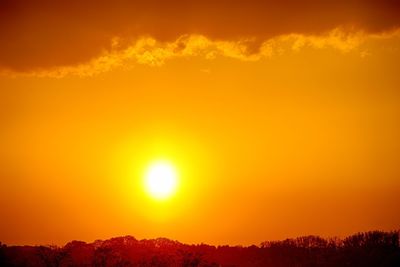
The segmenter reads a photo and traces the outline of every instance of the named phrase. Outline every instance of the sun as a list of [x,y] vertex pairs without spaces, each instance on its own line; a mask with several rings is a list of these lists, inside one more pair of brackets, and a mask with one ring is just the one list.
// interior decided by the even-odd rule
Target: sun
[[145,188],[148,194],[153,198],[159,200],[164,200],[169,198],[175,194],[178,182],[177,177],[177,173],[175,168],[170,162],[166,161],[157,161],[150,164],[146,172],[145,177]]

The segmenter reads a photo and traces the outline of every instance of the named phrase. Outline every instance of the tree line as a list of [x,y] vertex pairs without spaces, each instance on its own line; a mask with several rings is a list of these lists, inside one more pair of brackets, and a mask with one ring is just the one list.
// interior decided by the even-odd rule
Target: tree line
[[204,244],[190,245],[163,238],[147,240],[138,240],[131,236],[118,237],[103,241],[99,240],[92,243],[87,243],[80,241],[72,241],[62,247],[52,246],[9,246],[0,243],[0,266],[33,266],[38,267],[79,266],[139,266],[143,267],[150,266],[162,267],[173,266],[196,267],[243,266],[255,267],[259,266],[268,267],[315,267],[319,266],[330,267],[395,267],[400,265],[399,231],[384,232],[380,231],[372,231],[352,235],[342,239],[338,238],[324,238],[317,236],[306,236],[278,241],[269,241],[263,242],[258,246],[213,246]]

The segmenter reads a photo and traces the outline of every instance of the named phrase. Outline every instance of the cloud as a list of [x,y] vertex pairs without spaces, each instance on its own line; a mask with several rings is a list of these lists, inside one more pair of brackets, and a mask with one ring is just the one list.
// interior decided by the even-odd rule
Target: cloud
[[250,0],[245,1],[223,0],[218,1],[204,0],[180,1],[176,0],[166,1],[157,0],[137,1],[91,1],[87,0],[53,1],[40,0],[36,1],[4,0],[0,2],[0,32],[2,40],[0,44],[0,67],[4,72],[15,73],[47,73],[51,72],[68,73],[94,73],[107,70],[113,67],[123,65],[128,61],[154,65],[160,65],[167,59],[182,56],[202,55],[209,58],[221,55],[247,60],[255,60],[275,52],[277,44],[292,43],[294,50],[307,46],[318,47],[336,47],[342,50],[349,50],[358,45],[366,35],[380,35],[392,31],[400,26],[400,4],[390,0],[372,1],[368,0],[328,1],[272,1]]
[[202,35],[185,35],[178,37],[175,41],[167,42],[159,41],[153,37],[142,37],[121,48],[120,43],[126,43],[119,38],[112,39],[111,47],[109,51],[105,51],[98,56],[86,62],[67,66],[55,66],[47,68],[29,70],[24,72],[8,71],[3,71],[3,74],[10,75],[17,75],[47,77],[63,77],[67,75],[87,76],[91,76],[106,72],[116,68],[128,68],[137,64],[141,64],[153,66],[160,66],[165,64],[168,60],[185,57],[200,57],[208,60],[212,60],[218,57],[226,57],[244,61],[256,61],[266,59],[275,56],[279,56],[285,53],[295,53],[302,49],[308,48],[317,49],[333,49],[343,53],[347,53],[355,51],[359,54],[360,58],[365,57],[371,53],[362,49],[365,44],[375,41],[379,42],[383,40],[400,40],[400,30],[378,34],[368,34],[361,32],[354,32],[350,33],[346,32],[341,29],[335,29],[322,35],[313,35],[291,34],[274,37],[267,40],[258,45],[258,49],[255,51],[252,44],[254,40],[245,39],[237,41],[220,41],[214,40]]

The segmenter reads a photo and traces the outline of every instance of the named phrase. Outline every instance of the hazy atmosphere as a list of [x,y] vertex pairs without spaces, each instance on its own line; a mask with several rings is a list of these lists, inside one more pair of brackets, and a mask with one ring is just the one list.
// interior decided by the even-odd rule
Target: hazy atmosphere
[[139,239],[165,237],[187,243],[259,245],[263,241],[313,234],[325,237],[343,237],[360,231],[381,230],[398,230],[400,225],[400,104],[400,5],[393,1],[255,1],[29,1],[0,1],[0,126],[0,242],[12,245],[64,244],[72,240],[92,241],[131,234]]

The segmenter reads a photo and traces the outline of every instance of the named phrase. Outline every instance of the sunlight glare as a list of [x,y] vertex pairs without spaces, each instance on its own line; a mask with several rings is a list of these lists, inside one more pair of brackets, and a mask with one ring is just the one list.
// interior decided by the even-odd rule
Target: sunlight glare
[[151,164],[148,169],[146,173],[145,180],[145,185],[147,193],[153,198],[160,200],[165,199],[171,197],[174,193],[176,189],[177,185],[177,173],[175,169],[171,163],[164,161],[159,161]]

